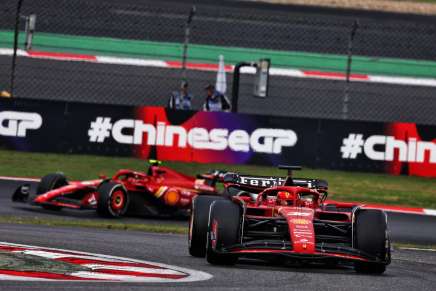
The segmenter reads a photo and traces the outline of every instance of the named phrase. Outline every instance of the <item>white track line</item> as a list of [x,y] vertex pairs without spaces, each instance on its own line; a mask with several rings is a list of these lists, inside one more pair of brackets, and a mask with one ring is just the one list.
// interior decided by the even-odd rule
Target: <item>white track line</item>
[[[30,55],[27,51],[19,49],[16,54],[21,57],[48,59],[60,61],[79,61],[106,64],[125,65],[147,67],[154,67],[172,69],[179,69],[179,66],[172,66],[164,60],[145,59],[124,57],[102,56],[91,56],[96,59],[90,60],[92,59],[85,58],[66,56],[63,59],[60,53],[56,58],[48,54],[44,56],[44,51],[37,55]],[[367,77],[362,79],[356,78],[352,78],[352,81],[391,84],[400,85],[419,86],[436,87],[436,79],[428,78],[392,76],[374,75],[363,75]],[[344,80],[346,76],[334,75],[330,76],[326,74],[321,73],[317,75],[316,72],[311,72],[302,70],[285,68],[273,68],[270,69],[270,75],[277,76],[283,76],[300,78]],[[13,50],[6,48],[0,48],[0,55],[5,55],[9,56],[13,54]],[[249,67],[243,67],[240,73],[250,74],[254,74],[256,69]],[[213,71],[217,70],[207,67],[197,67],[193,68],[189,68],[192,70]]]
[[1,176],[0,175],[0,180],[8,180],[12,181],[29,182],[40,182],[40,179],[34,178],[18,177]]
[[125,58],[111,57],[101,56],[97,56],[97,63],[108,64],[129,65],[135,66],[152,67],[160,67],[164,68],[168,67],[166,62],[161,60],[149,60],[145,59]]
[[434,216],[436,216],[436,210],[432,209],[425,209],[423,210],[425,215]]

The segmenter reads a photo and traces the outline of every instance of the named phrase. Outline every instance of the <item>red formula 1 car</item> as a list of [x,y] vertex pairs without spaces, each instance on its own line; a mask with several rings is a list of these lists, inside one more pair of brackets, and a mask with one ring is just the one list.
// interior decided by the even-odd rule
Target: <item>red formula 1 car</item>
[[390,241],[388,237],[386,214],[381,210],[367,209],[363,206],[349,203],[324,202],[327,196],[327,182],[323,180],[292,178],[292,170],[301,169],[300,167],[280,166],[288,171],[288,178],[274,177],[247,176],[229,173],[223,178],[228,197],[200,196],[193,200],[189,233],[189,251],[192,256],[205,257],[210,264],[235,264],[239,256],[250,256],[262,259],[281,258],[306,262],[353,263],[357,272],[382,274],[390,262]]
[[12,196],[13,202],[29,202],[47,209],[58,210],[62,208],[81,209],[95,209],[101,217],[118,217],[126,214],[145,215],[167,215],[186,214],[190,209],[193,198],[200,194],[217,195],[215,185],[221,172],[217,171],[194,177],[188,176],[177,172],[167,167],[161,166],[159,161],[151,161],[147,173],[128,170],[120,170],[110,179],[104,178],[87,181],[68,181],[63,174],[57,173],[44,176],[39,182],[35,197],[30,197],[30,185],[26,184],[19,187]]

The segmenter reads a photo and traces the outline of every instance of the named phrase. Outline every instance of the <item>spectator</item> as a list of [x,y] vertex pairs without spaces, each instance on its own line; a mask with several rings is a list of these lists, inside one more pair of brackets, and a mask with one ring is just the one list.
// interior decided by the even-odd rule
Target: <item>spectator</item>
[[203,110],[206,111],[226,111],[226,112],[230,111],[231,107],[229,100],[227,99],[225,95],[215,89],[215,85],[209,84],[205,89],[207,92],[206,100],[203,106]]
[[168,103],[168,108],[176,110],[191,110],[192,108],[192,100],[193,98],[191,94],[189,93],[188,88],[188,83],[184,80],[181,85],[180,91],[176,91],[172,92],[171,96]]

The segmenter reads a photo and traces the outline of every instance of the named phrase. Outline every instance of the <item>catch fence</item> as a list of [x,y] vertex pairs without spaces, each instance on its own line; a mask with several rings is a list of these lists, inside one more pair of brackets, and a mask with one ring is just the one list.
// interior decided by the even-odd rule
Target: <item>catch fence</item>
[[[223,54],[227,70],[227,95],[231,95],[232,77],[231,66],[243,61],[255,61],[268,57],[271,61],[269,96],[265,99],[253,97],[253,74],[242,74],[240,89],[239,112],[284,116],[376,121],[399,121],[436,125],[436,22],[434,17],[405,17],[387,14],[356,14],[327,10],[315,10],[228,1],[214,2],[201,2],[193,8],[189,1],[43,0],[3,0],[0,6],[0,89],[13,93],[15,98],[54,99],[58,100],[131,105],[166,105],[171,92],[178,89],[182,79],[187,78],[194,96],[193,109],[200,109],[205,97],[204,87],[209,83],[215,83],[219,56]],[[19,30],[17,57],[13,62],[14,30]],[[190,34],[187,40],[188,18]],[[19,1],[21,8],[17,15]]]

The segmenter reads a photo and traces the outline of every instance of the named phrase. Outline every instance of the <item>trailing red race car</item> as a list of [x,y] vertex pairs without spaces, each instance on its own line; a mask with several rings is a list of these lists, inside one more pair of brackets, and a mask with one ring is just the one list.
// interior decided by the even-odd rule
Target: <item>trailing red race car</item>
[[118,217],[126,214],[145,215],[165,215],[186,214],[190,209],[193,198],[198,195],[218,195],[215,186],[221,172],[217,171],[195,177],[188,176],[177,172],[167,167],[161,166],[159,161],[151,161],[147,173],[128,170],[120,170],[110,179],[104,178],[87,181],[68,181],[63,174],[57,173],[46,175],[39,181],[35,197],[30,197],[30,184],[25,184],[19,187],[12,196],[13,202],[29,202],[47,209],[58,210],[62,208],[81,209],[95,209],[101,217]]
[[325,180],[292,178],[292,171],[302,167],[280,166],[280,168],[289,170],[287,178],[275,177],[247,176],[232,173],[224,176],[224,184],[229,197],[199,196],[193,200],[189,233],[189,251],[192,256],[205,257],[210,264],[235,264],[239,256],[251,256],[263,259],[280,257],[308,262],[326,262],[331,263],[352,262],[357,272],[382,274],[391,260],[386,214],[381,210],[367,209],[362,205],[334,202],[326,203],[328,184]]

